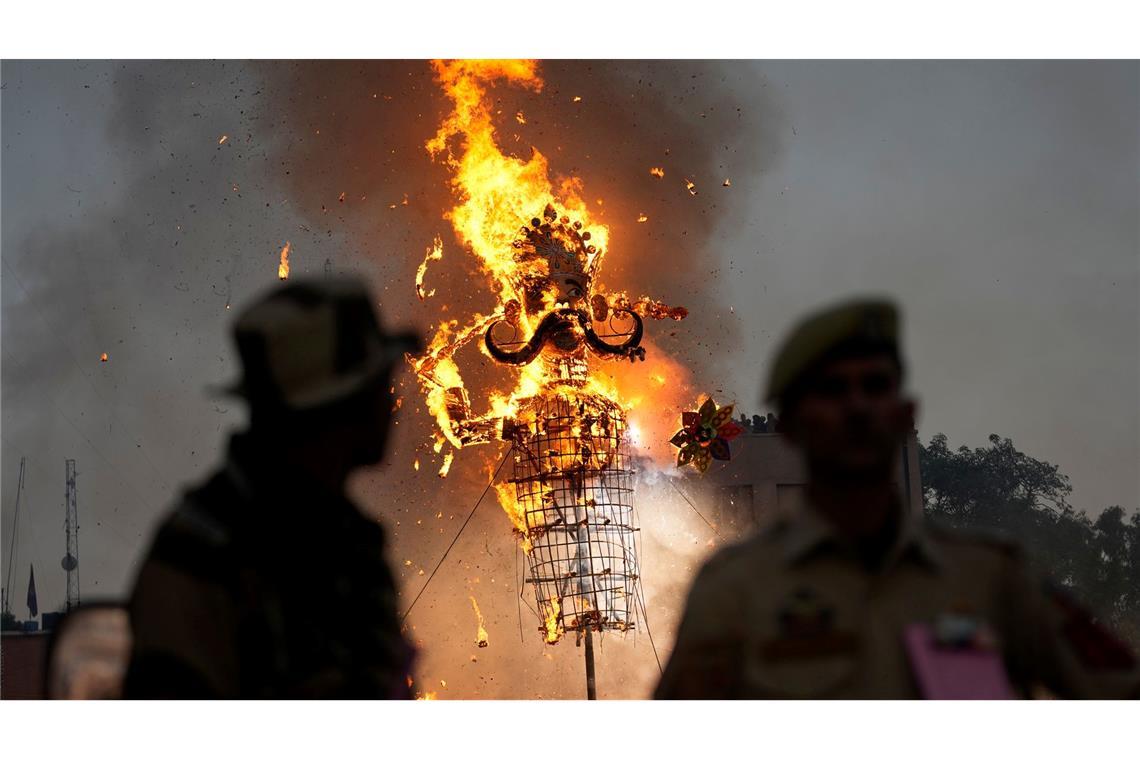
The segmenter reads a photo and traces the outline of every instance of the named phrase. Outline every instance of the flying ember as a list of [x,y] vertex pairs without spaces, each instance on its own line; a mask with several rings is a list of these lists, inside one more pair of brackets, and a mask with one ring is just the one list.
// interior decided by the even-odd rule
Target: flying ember
[[471,595],[470,600],[477,619],[478,626],[477,630],[476,643],[479,648],[486,648],[489,644],[488,634],[486,630],[484,617],[480,610],[475,598]]
[[278,270],[278,276],[280,280],[287,280],[290,272],[289,258],[290,248],[290,243],[287,241],[280,253],[280,258]]

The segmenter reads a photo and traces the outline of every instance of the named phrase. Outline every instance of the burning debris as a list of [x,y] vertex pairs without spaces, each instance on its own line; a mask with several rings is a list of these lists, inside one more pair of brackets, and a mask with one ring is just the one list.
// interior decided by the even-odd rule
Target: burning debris
[[731,180],[727,178],[726,178],[721,186],[726,187],[730,187],[731,185]]
[[639,223],[644,223],[648,221],[648,216],[643,213],[638,216],[637,221]]
[[686,178],[684,181],[687,189],[691,196],[696,196],[698,193],[693,182]]
[[218,140],[218,145],[222,145],[223,144],[228,140],[228,135],[224,134],[223,133]]
[[425,292],[423,281],[430,261],[437,261],[442,259],[442,240],[437,236],[434,241],[432,246],[427,248],[424,259],[417,269],[416,278],[416,291],[417,295],[421,301],[433,296],[436,292],[434,288],[430,292]]
[[489,644],[488,634],[485,628],[485,620],[474,597],[471,595],[470,600],[477,619],[478,628],[477,629],[476,643],[479,648],[486,648]]
[[278,270],[278,278],[283,281],[288,279],[290,271],[289,256],[291,246],[289,241],[287,241],[280,253],[280,258]]
[[545,633],[545,640],[547,644],[556,644],[560,639],[562,635],[561,624],[561,619],[562,613],[560,600],[556,597],[550,600],[550,604],[544,619],[544,625],[539,629]]
[[662,178],[666,175],[663,167],[651,167],[649,171],[650,175],[658,178]]
[[102,352],[100,356],[100,361],[104,363],[108,361],[109,357],[107,352]]

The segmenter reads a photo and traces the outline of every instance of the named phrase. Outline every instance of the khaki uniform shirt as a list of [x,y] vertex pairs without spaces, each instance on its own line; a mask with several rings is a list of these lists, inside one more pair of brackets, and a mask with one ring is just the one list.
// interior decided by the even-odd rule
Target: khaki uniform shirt
[[[981,653],[1011,696],[1031,696],[1042,686],[1057,696],[1115,698],[1140,696],[1140,671],[1126,649],[1081,612],[1065,611],[1028,572],[1025,561],[1012,544],[939,530],[914,517],[905,521],[879,569],[869,570],[852,547],[840,540],[826,520],[810,507],[760,535],[718,553],[703,567],[692,587],[673,653],[656,692],[658,698],[910,698],[940,695],[929,692],[904,638],[917,625],[934,632],[937,623],[955,619],[978,626]],[[992,694],[993,677],[976,684],[983,694]]]

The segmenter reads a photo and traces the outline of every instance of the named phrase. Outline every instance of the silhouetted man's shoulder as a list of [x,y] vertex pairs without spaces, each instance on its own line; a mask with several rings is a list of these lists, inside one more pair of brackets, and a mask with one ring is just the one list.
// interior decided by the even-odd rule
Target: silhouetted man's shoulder
[[223,580],[229,563],[221,562],[233,549],[239,530],[237,522],[236,496],[232,487],[228,485],[223,472],[214,474],[204,483],[185,492],[174,508],[162,522],[155,534],[148,560],[158,560],[212,580]]
[[657,699],[731,698],[743,696],[742,664],[745,660],[751,622],[748,610],[758,589],[756,581],[770,575],[776,528],[722,548],[707,560],[698,572],[689,592],[673,653],[655,693]]
[[771,529],[720,548],[707,559],[697,576],[707,582],[716,582],[733,578],[743,573],[747,574],[760,565],[765,564],[766,553],[773,545],[774,530]]
[[232,644],[240,615],[230,587],[236,567],[232,499],[228,498],[223,476],[217,473],[202,485],[185,493],[173,511],[162,521],[137,576],[129,605],[133,641],[131,660],[123,691],[127,698],[171,698],[235,696],[238,692],[238,656]]
[[1021,545],[1015,538],[999,530],[953,527],[931,520],[924,522],[924,532],[932,549],[943,564],[943,575],[957,583],[1004,593],[1014,593],[1017,586],[1031,583],[1040,585]]

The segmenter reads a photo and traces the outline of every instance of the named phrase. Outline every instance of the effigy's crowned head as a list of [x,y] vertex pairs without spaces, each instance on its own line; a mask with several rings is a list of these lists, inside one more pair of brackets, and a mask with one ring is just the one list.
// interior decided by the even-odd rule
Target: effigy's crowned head
[[544,305],[548,308],[554,303],[565,303],[573,307],[587,298],[590,284],[590,261],[598,252],[596,247],[590,243],[591,233],[578,221],[573,221],[566,215],[559,216],[554,207],[548,204],[540,217],[533,218],[528,226],[521,226],[519,237],[512,243],[516,258],[525,274],[521,285],[526,292],[527,310],[533,313]]

